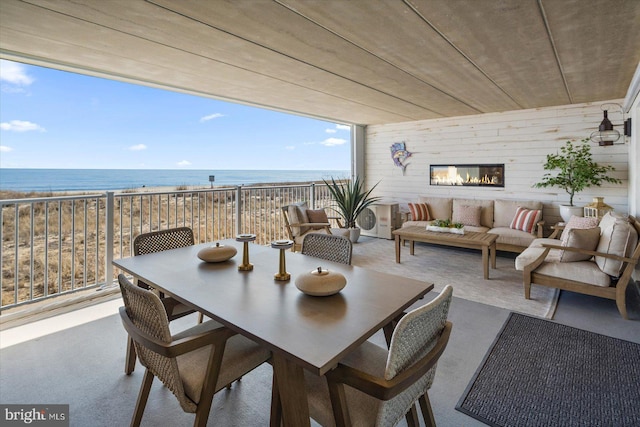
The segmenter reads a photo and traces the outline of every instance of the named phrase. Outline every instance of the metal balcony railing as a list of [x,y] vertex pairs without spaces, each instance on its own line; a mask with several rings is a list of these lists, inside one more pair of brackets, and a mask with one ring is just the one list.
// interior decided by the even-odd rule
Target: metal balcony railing
[[308,201],[310,207],[333,207],[333,200],[325,184],[298,185],[246,187],[217,189],[130,193],[106,193],[71,196],[0,200],[0,264],[2,271],[0,282],[2,309],[94,287],[113,285],[115,277],[111,262],[115,258],[132,256],[133,238],[142,233],[186,225],[193,229],[196,242],[200,243],[233,237],[240,233],[253,233],[257,235],[256,243],[263,244],[287,237],[280,206],[300,201]]

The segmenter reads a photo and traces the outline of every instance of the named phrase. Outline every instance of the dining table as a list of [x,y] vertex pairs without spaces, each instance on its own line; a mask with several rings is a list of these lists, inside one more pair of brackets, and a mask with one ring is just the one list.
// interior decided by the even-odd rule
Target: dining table
[[[246,244],[232,238],[215,242],[225,247],[233,247],[238,251],[235,256],[223,262],[204,262],[198,256],[198,252],[215,244],[211,242],[166,251],[113,260],[114,266],[239,333],[270,349],[272,353],[272,363],[281,405],[283,422],[288,426],[310,426],[309,411],[304,381],[304,369],[320,376],[337,366],[338,362],[378,331],[391,325],[406,309],[433,289],[434,284],[350,265],[341,264],[297,253],[252,243]],[[296,278],[309,273],[319,267],[343,275],[347,285],[338,293],[327,296],[310,296],[300,291],[295,284]],[[290,280],[275,280],[283,261],[290,276]],[[239,269],[243,262],[244,248],[253,269]]]

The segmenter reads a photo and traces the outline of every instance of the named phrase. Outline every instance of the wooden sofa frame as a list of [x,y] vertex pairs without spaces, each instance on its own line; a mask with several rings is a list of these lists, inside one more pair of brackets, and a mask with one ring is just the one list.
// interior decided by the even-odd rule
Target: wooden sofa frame
[[[530,300],[531,283],[539,285],[615,300],[618,309],[621,315],[624,319],[628,319],[626,304],[626,290],[631,279],[631,276],[640,258],[640,224],[634,220],[634,226],[639,236],[638,242],[630,258],[576,248],[550,244],[546,243],[542,245],[545,249],[537,259],[528,265],[524,267],[523,273],[525,298]],[[623,262],[622,274],[619,278],[615,286],[604,287],[596,286],[587,283],[541,274],[534,271],[543,263],[551,249],[557,249],[613,259]]]

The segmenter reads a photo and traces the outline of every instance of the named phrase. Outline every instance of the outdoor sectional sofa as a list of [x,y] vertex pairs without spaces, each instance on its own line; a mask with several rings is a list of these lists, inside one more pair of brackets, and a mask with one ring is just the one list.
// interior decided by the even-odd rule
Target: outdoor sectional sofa
[[[413,212],[420,212],[419,206],[422,206],[422,217],[417,219],[410,214],[409,220],[404,222],[403,226],[426,226],[436,219],[444,220],[448,219],[453,222],[460,222],[464,224],[465,231],[484,232],[498,235],[496,246],[497,250],[519,253],[526,249],[535,239],[543,237],[542,201],[509,200],[469,199],[425,196],[420,196],[417,203],[411,203]],[[517,217],[531,219],[528,227],[522,227],[522,222],[515,221]],[[429,212],[425,218],[424,205]],[[529,232],[518,228],[530,228]]]

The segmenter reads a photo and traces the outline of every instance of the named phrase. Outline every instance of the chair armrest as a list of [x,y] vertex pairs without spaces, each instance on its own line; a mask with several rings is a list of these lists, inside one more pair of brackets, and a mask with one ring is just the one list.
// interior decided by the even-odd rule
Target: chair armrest
[[434,366],[445,349],[451,333],[452,323],[447,321],[443,330],[436,344],[433,349],[407,369],[403,371],[391,380],[385,380],[344,364],[340,364],[333,370],[326,374],[329,384],[346,384],[380,400],[386,401],[391,399],[408,388],[429,371]]
[[543,233],[545,222],[546,221],[542,220],[536,223],[536,235],[538,238],[542,238],[543,237]]
[[167,344],[144,332],[134,325],[127,313],[125,307],[120,307],[119,312],[125,329],[134,341],[138,341],[144,346],[157,353],[163,356],[172,358],[177,356],[211,344],[215,345],[219,345],[237,333],[225,327],[221,327],[180,339]]
[[551,226],[551,228],[553,231],[549,238],[555,239],[559,239],[558,233],[559,234],[561,234],[565,227],[565,225],[560,225],[556,224],[556,225]]
[[548,254],[551,248],[545,247],[542,253],[535,260],[528,264],[524,266],[523,271],[523,275],[525,278],[531,276],[531,272],[541,265],[544,261]]
[[629,263],[636,264],[638,263],[638,260],[634,258],[630,258],[622,257],[617,255],[588,250],[567,246],[556,245],[545,243],[542,246],[546,248],[553,249],[557,249],[589,255],[602,257]]

